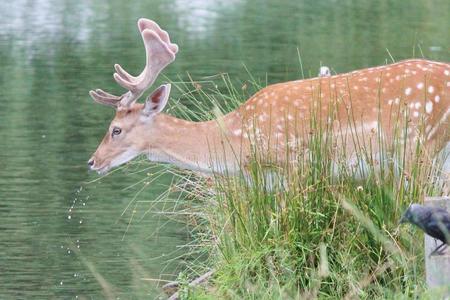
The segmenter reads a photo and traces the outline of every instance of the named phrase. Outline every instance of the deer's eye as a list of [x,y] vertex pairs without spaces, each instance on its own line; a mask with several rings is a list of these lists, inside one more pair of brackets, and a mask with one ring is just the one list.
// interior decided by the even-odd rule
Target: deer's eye
[[118,135],[122,132],[121,128],[117,127],[114,127],[112,131],[112,136],[114,136]]

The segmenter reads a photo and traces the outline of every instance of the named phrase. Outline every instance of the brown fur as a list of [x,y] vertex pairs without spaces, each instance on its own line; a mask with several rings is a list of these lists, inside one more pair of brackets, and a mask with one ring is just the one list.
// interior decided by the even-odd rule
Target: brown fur
[[[339,147],[350,156],[356,146],[352,142],[344,143],[344,139],[350,142],[352,133],[365,139],[377,149],[377,133],[380,128],[386,139],[392,138],[392,130],[399,119],[407,115],[407,121],[411,127],[407,140],[412,144],[419,136],[418,131],[424,131],[425,144],[440,150],[449,140],[450,114],[450,73],[450,64],[423,60],[408,60],[394,64],[361,70],[339,75],[287,82],[269,86],[258,92],[236,110],[217,120],[196,123],[178,119],[162,113],[144,118],[141,113],[143,104],[133,104],[128,108],[118,110],[107,134],[93,156],[95,162],[93,169],[106,171],[116,157],[131,149],[137,153],[147,154],[151,160],[173,163],[181,167],[202,171],[236,172],[240,166],[246,166],[251,153],[251,145],[259,145],[267,157],[275,158],[280,165],[285,163],[286,151],[294,153],[298,152],[306,135],[311,133],[311,115],[315,116],[322,127],[330,121],[335,134],[341,137]],[[122,136],[118,138],[111,138],[111,131],[114,126],[122,127]]]

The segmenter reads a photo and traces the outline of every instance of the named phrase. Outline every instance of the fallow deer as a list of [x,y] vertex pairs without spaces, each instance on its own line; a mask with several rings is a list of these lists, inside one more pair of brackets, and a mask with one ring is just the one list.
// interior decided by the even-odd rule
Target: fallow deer
[[[146,66],[139,76],[133,77],[116,64],[114,78],[127,92],[120,96],[110,94],[99,89],[90,91],[90,95],[97,102],[115,107],[116,113],[103,140],[88,163],[91,169],[103,173],[144,153],[151,161],[171,163],[179,167],[204,172],[226,172],[232,174],[245,169],[252,154],[252,145],[260,143],[266,156],[281,166],[285,164],[289,153],[295,153],[302,150],[302,140],[313,129],[311,119],[314,114],[317,121],[324,124],[330,123],[336,135],[345,136],[355,135],[364,139],[382,132],[385,140],[392,138],[392,130],[396,125],[399,117],[406,116],[409,129],[406,135],[406,143],[414,143],[422,131],[426,148],[441,150],[450,139],[450,63],[413,59],[331,76],[327,73],[316,78],[279,83],[265,87],[232,112],[213,120],[202,122],[193,122],[177,118],[162,112],[169,98],[170,84],[161,85],[146,100],[144,104],[137,103],[138,98],[150,87],[160,72],[175,59],[179,47],[170,41],[169,35],[151,20],[139,19],[138,25],[146,50]],[[340,142],[337,146],[350,157],[355,149],[355,144]],[[378,151],[377,139],[373,138],[370,143],[374,142],[373,150]]]

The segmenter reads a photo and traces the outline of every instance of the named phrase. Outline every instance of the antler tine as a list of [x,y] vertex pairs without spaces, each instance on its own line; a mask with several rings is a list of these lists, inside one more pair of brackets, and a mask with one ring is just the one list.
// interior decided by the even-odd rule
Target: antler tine
[[109,97],[114,99],[115,100],[120,100],[121,98],[121,97],[113,95],[104,91],[101,89],[96,89],[95,92],[96,92],[100,95],[105,97]]
[[135,79],[135,77],[131,75],[122,68],[119,64],[115,64],[114,67],[116,71],[119,75],[119,76],[128,80],[129,81],[131,81]]
[[123,106],[125,107],[130,105],[138,99],[153,83],[162,70],[175,59],[175,55],[178,50],[178,46],[170,41],[168,33],[160,28],[158,24],[153,21],[146,19],[139,19],[138,25],[144,44],[146,52],[146,64],[142,72],[137,76],[132,76],[118,64],[113,65],[116,71],[113,75],[114,79],[119,85],[128,90],[127,92],[120,96],[116,96],[101,90],[90,91],[90,95],[97,102],[104,104],[117,107]]
[[116,96],[103,91],[104,90],[98,89],[96,90],[91,90],[89,93],[93,100],[101,104],[102,104],[114,107],[118,107],[119,103],[120,103],[121,97]]

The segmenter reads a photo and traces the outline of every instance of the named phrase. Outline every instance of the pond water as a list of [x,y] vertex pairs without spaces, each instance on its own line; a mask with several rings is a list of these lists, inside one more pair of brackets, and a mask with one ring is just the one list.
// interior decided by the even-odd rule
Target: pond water
[[[90,89],[99,87],[118,93],[122,91],[112,81],[112,65],[117,62],[133,73],[140,72],[144,59],[143,48],[135,24],[139,16],[153,19],[170,32],[172,39],[181,47],[177,59],[163,74],[172,80],[198,79],[225,72],[238,84],[249,79],[244,64],[255,78],[271,83],[315,75],[321,64],[331,66],[337,73],[415,56],[450,61],[450,4],[449,0],[359,1],[277,1],[231,0],[227,1],[187,0],[165,1],[161,0],[107,1],[15,0],[0,2],[0,298],[65,298],[94,299],[108,297],[126,299],[158,296],[161,292],[154,279],[174,279],[185,264],[183,245],[189,242],[189,228],[159,213],[164,203],[154,204],[172,179],[167,175],[152,181],[158,168],[146,162],[132,165],[103,178],[87,171],[86,162],[101,139],[113,115],[112,109],[92,103],[87,93]],[[175,90],[172,98],[181,98]]]

